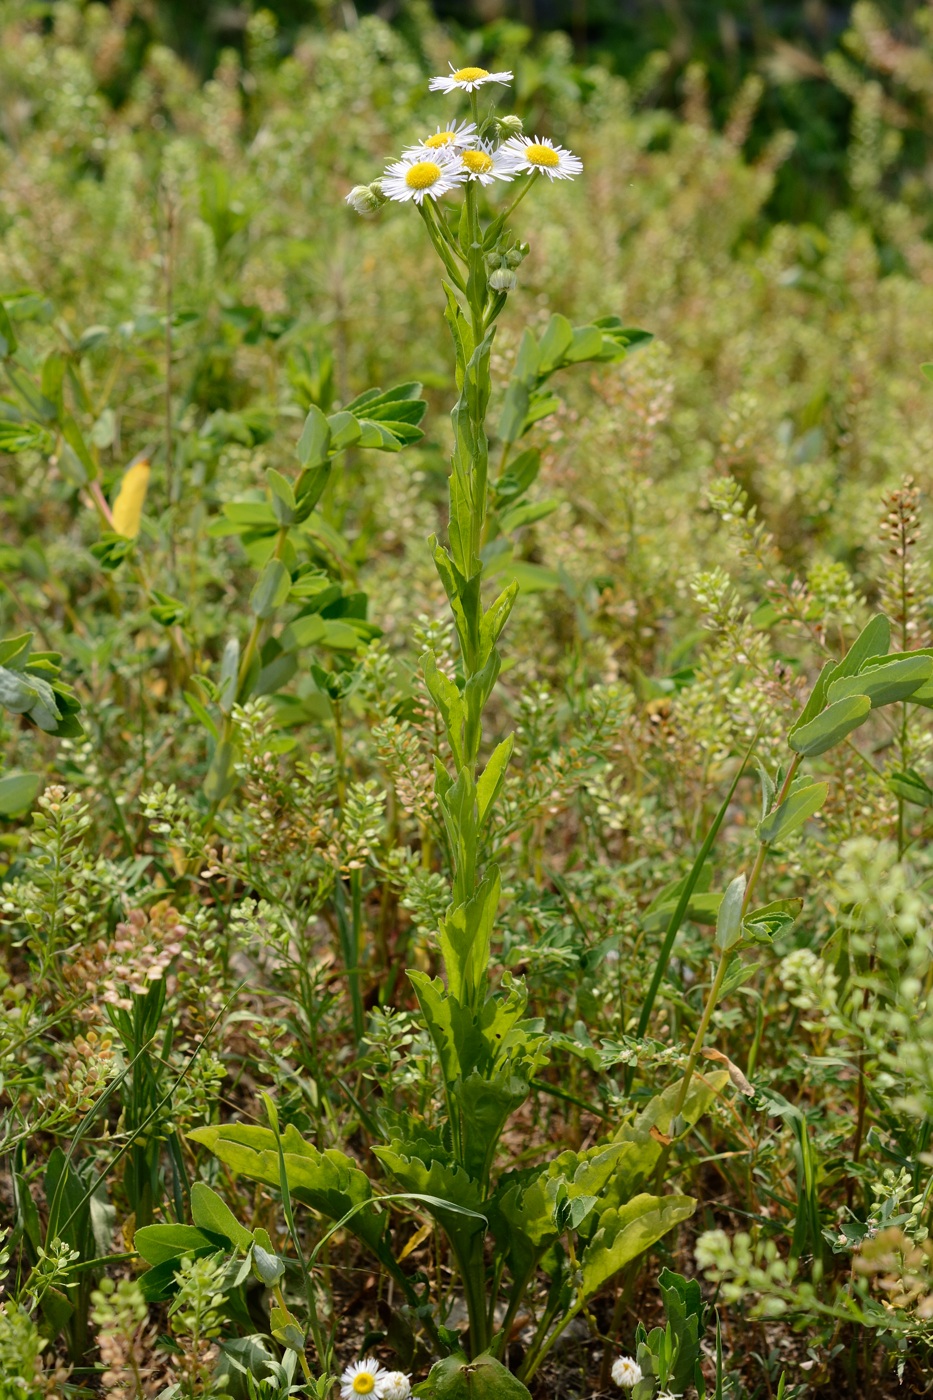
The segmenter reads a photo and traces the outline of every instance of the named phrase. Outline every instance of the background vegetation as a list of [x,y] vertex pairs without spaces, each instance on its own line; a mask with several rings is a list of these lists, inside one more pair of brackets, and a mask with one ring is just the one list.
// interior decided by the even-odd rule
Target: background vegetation
[[[426,540],[445,525],[453,377],[440,293],[421,226],[390,207],[372,224],[349,214],[343,196],[440,120],[425,81],[452,57],[515,70],[514,111],[582,155],[585,176],[515,215],[532,246],[502,319],[492,370],[507,377],[526,324],[540,337],[555,310],[577,324],[606,311],[654,336],[617,365],[583,366],[561,379],[559,407],[532,432],[542,463],[511,544],[494,539],[490,567],[521,586],[491,725],[517,742],[493,840],[507,899],[492,945],[497,974],[526,981],[532,1018],[546,1018],[549,1061],[502,1147],[515,1170],[621,1130],[682,1074],[710,984],[717,892],[755,859],[760,796],[742,760],[751,741],[770,781],[788,769],[787,734],[826,658],[839,661],[874,612],[891,618],[891,652],[929,648],[933,598],[923,504],[931,484],[931,172],[932,10],[898,8],[896,29],[873,4],[789,33],[702,8],[632,30],[582,6],[533,37],[522,12],[453,31],[415,2],[386,19],[345,8],[254,13],[197,47],[179,9],[8,1],[0,10],[0,351],[5,379],[0,402],[0,701],[0,1030],[7,1277],[0,1321],[0,1395],[110,1394],[286,1394],[290,1308],[339,1366],[369,1347],[422,1377],[434,1345],[425,1314],[370,1264],[349,1228],[314,1256],[312,1304],[300,1265],[326,1235],[320,1204],[290,1219],[288,1193],[219,1163],[198,1129],[268,1120],[261,1095],[272,1095],[282,1130],[348,1154],[390,1191],[372,1148],[393,1111],[433,1125],[440,1111],[434,1053],[403,970],[435,971],[451,866],[432,797],[438,730],[418,661],[428,644],[455,670],[456,650]],[[666,1187],[699,1200],[694,1216],[605,1285],[536,1378],[539,1394],[583,1395],[608,1386],[612,1355],[662,1318],[661,1269],[697,1278],[719,1310],[727,1394],[808,1395],[829,1384],[866,1396],[928,1386],[933,1286],[929,1152],[933,1102],[933,962],[928,919],[931,732],[925,707],[896,704],[812,764],[828,791],[819,816],[776,843],[762,874],[761,901],[803,901],[737,960],[707,1037],[731,1079],[690,1134],[664,1128]],[[295,480],[308,410],[333,414],[369,387],[423,384],[425,436],[392,453],[349,448],[291,545],[289,601],[255,595],[276,528],[266,471]],[[155,1285],[133,1247],[137,1228],[191,1222],[197,1186],[210,1185],[286,1273],[250,1278],[211,1251],[174,1256]],[[438,1227],[410,1202],[388,1211],[395,1250],[449,1332],[465,1326],[455,1273]],[[152,463],[142,525],[132,545],[114,529],[110,511],[130,462]],[[678,894],[737,777],[669,961],[661,955]],[[518,1369],[544,1295],[514,1322],[507,1359]],[[702,1365],[714,1394],[715,1323],[708,1313]]]

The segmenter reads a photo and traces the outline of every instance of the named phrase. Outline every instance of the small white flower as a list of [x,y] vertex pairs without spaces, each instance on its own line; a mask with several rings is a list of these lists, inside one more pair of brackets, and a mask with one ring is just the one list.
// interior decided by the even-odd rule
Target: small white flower
[[425,152],[444,150],[451,152],[458,152],[477,143],[477,127],[473,121],[463,121],[458,124],[444,127],[439,126],[434,134],[428,136],[403,152],[403,158],[423,158]]
[[420,205],[426,196],[435,199],[462,184],[466,177],[466,170],[459,154],[450,154],[441,150],[423,154],[429,157],[420,159],[408,158],[391,163],[387,168],[381,182],[383,192],[387,198],[399,202],[414,201]]
[[508,139],[501,148],[515,160],[517,169],[524,172],[539,172],[551,179],[571,179],[583,169],[582,161],[569,151],[546,138],[517,136]]
[[466,67],[456,71],[450,63],[451,74],[433,77],[429,83],[429,90],[448,93],[458,90],[471,91],[486,83],[507,83],[513,80],[513,73],[509,71],[492,73],[480,67]]
[[620,1356],[613,1364],[611,1372],[612,1379],[618,1386],[629,1389],[635,1386],[643,1377],[642,1370],[636,1361],[628,1356]]
[[477,180],[484,185],[488,185],[499,179],[512,181],[517,172],[516,160],[501,148],[496,149],[481,141],[476,147],[461,152],[460,156],[467,173],[467,179]]
[[370,1396],[375,1400],[382,1400],[382,1387],[386,1374],[378,1361],[370,1357],[364,1357],[361,1361],[355,1362],[346,1367],[341,1376],[340,1386],[341,1400],[356,1400],[360,1397]]
[[399,1371],[384,1372],[381,1381],[381,1400],[408,1400],[411,1394],[410,1378],[403,1372]]

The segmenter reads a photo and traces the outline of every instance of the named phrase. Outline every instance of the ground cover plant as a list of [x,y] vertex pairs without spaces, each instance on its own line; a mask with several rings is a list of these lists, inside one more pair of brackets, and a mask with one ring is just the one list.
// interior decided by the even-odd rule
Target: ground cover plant
[[875,11],[859,6],[836,75],[858,98],[850,148],[851,200],[826,226],[769,224],[764,211],[791,133],[751,158],[744,149],[758,89],[743,87],[723,130],[713,127],[696,70],[678,116],[649,106],[649,87],[578,67],[560,38],[463,52],[416,6],[397,29],[373,17],[346,32],[311,30],[286,57],[264,12],[204,85],[169,50],[153,49],[116,106],[109,83],[133,37],[132,9],[57,4],[50,20],[13,4],[3,13],[0,274],[2,536],[0,603],[0,870],[3,1292],[0,1298],[0,1394],[323,1396],[771,1395],[923,1393],[931,1368],[930,1124],[933,967],[926,909],[933,657],[926,510],[931,455],[929,186],[897,161],[897,90],[929,57],[891,47]]

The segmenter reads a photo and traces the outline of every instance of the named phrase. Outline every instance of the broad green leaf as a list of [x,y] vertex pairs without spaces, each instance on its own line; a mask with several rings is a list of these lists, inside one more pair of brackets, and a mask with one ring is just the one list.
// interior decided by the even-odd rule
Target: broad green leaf
[[265,565],[250,595],[250,606],[255,616],[260,619],[268,619],[287,599],[291,584],[291,577],[289,571],[279,559],[271,558]]
[[[289,1189],[294,1197],[332,1220],[339,1220],[355,1210],[348,1224],[350,1230],[374,1248],[381,1244],[386,1218],[375,1203],[369,1179],[348,1156],[334,1149],[322,1152],[303,1140],[293,1125],[288,1124],[280,1137]],[[275,1134],[269,1129],[250,1125],[233,1124],[195,1129],[187,1134],[188,1138],[205,1146],[217,1157],[243,1176],[278,1188],[280,1184],[279,1152]]]
[[776,934],[790,928],[799,916],[803,903],[802,899],[786,899],[773,902],[749,912],[743,921],[743,933],[753,942],[770,941]]
[[98,468],[92,457],[81,432],[73,417],[66,415],[61,421],[61,431],[66,442],[73,452],[83,470],[86,482],[94,481],[98,474]]
[[908,769],[890,774],[887,780],[887,785],[890,791],[903,800],[922,807],[933,807],[933,791],[914,769]]
[[612,1276],[648,1249],[673,1228],[691,1216],[696,1208],[696,1199],[679,1195],[659,1197],[645,1193],[637,1196],[619,1209],[610,1208],[600,1215],[598,1230],[583,1253],[581,1282],[578,1297],[580,1302],[594,1295]]
[[[716,925],[722,897],[720,892],[700,892],[691,894],[682,917],[702,925]],[[667,928],[679,902],[677,899],[667,899],[659,904],[654,904],[642,917],[642,926],[646,932],[655,932]]]
[[756,834],[759,842],[774,843],[784,839],[822,808],[828,794],[828,784],[810,782],[792,790],[784,802],[774,809],[759,823]]
[[600,328],[594,325],[589,325],[574,328],[572,342],[566,351],[564,357],[564,363],[569,365],[603,358],[605,339]]
[[223,739],[216,747],[203,783],[204,794],[210,802],[221,802],[234,788],[237,782],[235,767],[240,755],[239,747],[231,740]]
[[857,674],[839,678],[830,684],[827,691],[827,698],[831,704],[855,694],[868,695],[872,709],[907,699],[933,676],[933,659],[926,657],[916,657],[875,665],[870,663]]
[[414,1387],[413,1394],[420,1400],[530,1400],[530,1393],[521,1381],[499,1361],[485,1353],[470,1360],[461,1352],[455,1352],[435,1364],[425,1381]]
[[491,937],[501,896],[501,887],[498,867],[492,865],[467,902],[456,907],[451,906],[439,924],[439,940],[451,996],[459,1000],[471,1000],[483,985],[483,979],[489,959]]
[[741,917],[747,882],[744,873],[736,877],[727,887],[718,910],[715,940],[716,946],[723,951],[728,951],[741,937]]
[[827,685],[843,677],[855,675],[870,658],[883,655],[888,652],[890,645],[890,622],[885,614],[877,614],[871,618],[841,661],[832,670],[828,678]]
[[33,640],[33,635],[31,631],[0,641],[0,666],[18,670],[22,669],[27,663]]
[[272,468],[266,470],[266,478],[272,497],[272,506],[278,523],[283,526],[291,525],[295,521],[296,507],[296,501],[295,494],[290,482],[280,473]]
[[205,1250],[217,1251],[222,1245],[215,1235],[209,1235],[199,1228],[182,1224],[162,1224],[142,1227],[134,1235],[134,1246],[142,1258],[151,1265],[157,1265]]
[[467,1246],[473,1237],[486,1231],[486,1220],[482,1212],[483,1194],[479,1184],[459,1165],[435,1160],[427,1163],[417,1156],[406,1154],[404,1143],[394,1142],[387,1146],[374,1146],[373,1152],[399,1184],[403,1191],[431,1199],[428,1210],[459,1248]]
[[317,465],[324,461],[327,457],[331,442],[331,425],[328,419],[317,405],[312,405],[306,417],[302,432],[297,445],[297,455],[300,465],[306,469]]
[[41,775],[35,773],[11,772],[0,776],[0,818],[10,818],[20,816],[30,808],[35,800],[42,782]]
[[495,749],[478,780],[476,785],[478,820],[478,827],[482,827],[490,814],[494,803],[502,787],[513,748],[513,736],[509,735]]
[[[330,416],[327,421],[330,429],[330,452],[334,453],[344,450],[358,442],[362,434],[361,424],[354,414],[342,411]],[[314,465],[310,458],[308,463],[302,465]]]
[[540,502],[521,504],[501,513],[499,517],[499,525],[504,534],[509,534],[521,527],[534,523],[549,516],[561,505],[560,499],[552,497]]
[[0,301],[0,358],[5,358],[12,354],[17,349],[17,341],[10,317],[2,301]]
[[803,709],[788,733],[792,735],[799,729],[805,726],[817,717],[824,707],[827,687],[830,678],[837,669],[833,662],[826,662],[823,667],[805,704]]
[[[542,377],[551,373],[561,365],[574,340],[574,328],[567,318],[559,314],[553,314],[538,345],[538,357],[537,374]],[[601,337],[597,331],[597,350],[601,342]]]
[[871,710],[871,702],[867,694],[854,695],[830,705],[811,722],[791,731],[788,742],[793,750],[804,756],[812,757],[821,754],[840,742],[851,732],[864,722]]
[[230,1209],[218,1194],[203,1182],[197,1182],[192,1185],[190,1197],[192,1219],[196,1227],[222,1236],[235,1248],[246,1251],[253,1246],[253,1234],[238,1222]]

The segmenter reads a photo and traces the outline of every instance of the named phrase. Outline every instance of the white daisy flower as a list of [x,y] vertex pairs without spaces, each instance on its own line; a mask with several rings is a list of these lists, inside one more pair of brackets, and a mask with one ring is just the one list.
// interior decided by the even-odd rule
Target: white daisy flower
[[459,90],[472,91],[485,83],[507,83],[513,80],[513,72],[505,71],[492,73],[480,67],[466,67],[455,71],[450,63],[451,73],[431,78],[428,90],[448,93]]
[[546,138],[517,136],[508,139],[501,148],[516,160],[516,169],[525,172],[539,172],[551,179],[571,179],[583,169],[582,161],[569,151]]
[[365,1357],[361,1360],[350,1364],[342,1373],[340,1383],[341,1400],[356,1400],[360,1397],[370,1396],[375,1400],[382,1400],[382,1387],[386,1374],[378,1361],[370,1357]]
[[463,121],[456,125],[444,127],[439,126],[434,134],[428,136],[403,152],[403,158],[422,156],[425,151],[445,150],[456,153],[477,142],[477,128],[473,121]]
[[468,175],[459,155],[440,150],[424,153],[427,158],[409,158],[390,163],[380,181],[383,192],[388,199],[400,202],[413,200],[420,205],[426,196],[435,199],[462,184]]
[[411,1394],[411,1386],[410,1379],[403,1371],[384,1372],[381,1381],[382,1386],[381,1395],[381,1400],[408,1400]]
[[612,1379],[618,1386],[629,1389],[633,1388],[637,1383],[643,1379],[643,1373],[637,1362],[629,1356],[620,1356],[613,1364],[611,1372]]
[[501,148],[495,149],[485,142],[481,142],[471,149],[461,151],[460,156],[467,173],[467,179],[477,180],[485,186],[499,179],[511,181],[518,172],[515,159]]

